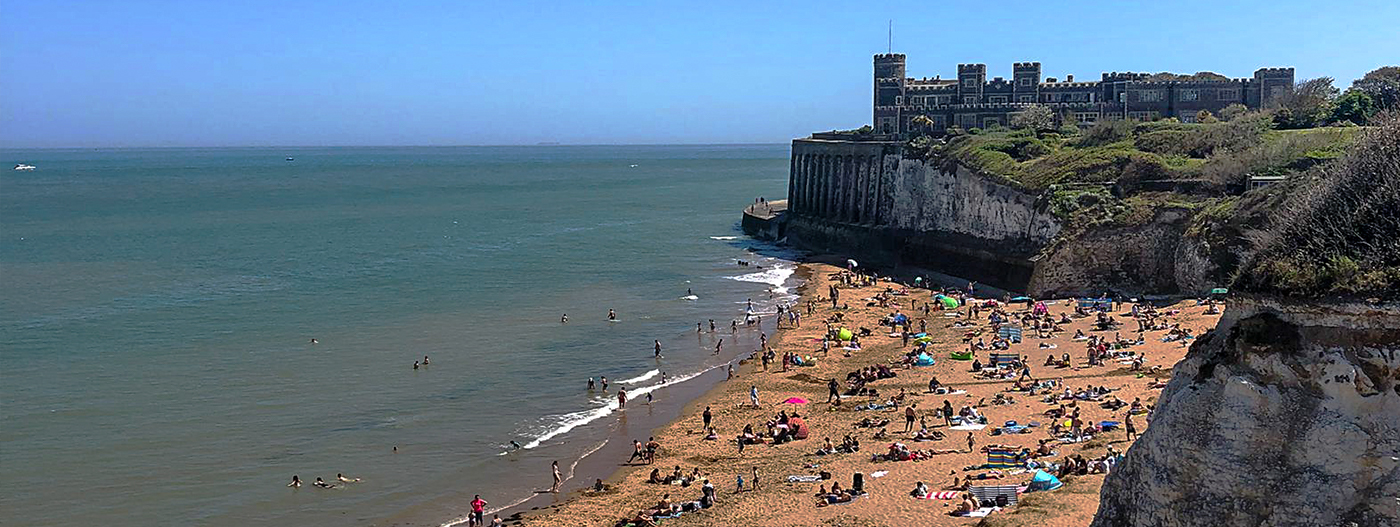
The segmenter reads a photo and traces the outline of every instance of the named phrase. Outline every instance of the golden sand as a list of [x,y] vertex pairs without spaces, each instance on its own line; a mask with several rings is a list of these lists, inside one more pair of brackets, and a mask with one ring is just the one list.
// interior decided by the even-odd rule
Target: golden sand
[[[967,361],[948,360],[949,351],[967,348],[962,339],[968,328],[956,328],[944,311],[922,317],[922,304],[931,298],[926,289],[896,299],[915,322],[925,317],[937,365],[910,369],[894,366],[899,376],[870,383],[885,398],[905,389],[920,416],[927,415],[930,428],[947,433],[945,440],[913,443],[904,431],[903,410],[852,411],[865,397],[848,397],[839,411],[827,404],[827,378],[845,379],[848,371],[901,358],[908,349],[876,322],[897,308],[866,307],[867,300],[890,285],[882,282],[878,286],[842,289],[842,301],[849,304],[842,326],[876,330],[850,358],[837,349],[824,357],[819,350],[825,319],[833,313],[829,301],[803,320],[801,329],[783,329],[769,342],[780,359],[765,373],[756,359],[736,368],[736,376],[686,407],[681,418],[654,432],[662,446],[655,465],[627,465],[619,458],[620,471],[610,479],[608,491],[578,493],[565,502],[507,522],[514,526],[604,526],[656,504],[666,493],[675,502],[699,499],[701,488],[646,483],[653,467],[668,475],[677,465],[687,474],[697,467],[719,489],[717,506],[659,522],[663,525],[799,526],[1032,525],[1044,527],[1088,525],[1096,508],[1103,474],[1067,477],[1061,490],[1024,494],[1020,505],[994,513],[985,519],[948,516],[957,500],[919,500],[908,495],[919,480],[934,490],[948,489],[954,477],[988,471],[963,469],[987,461],[979,447],[994,443],[1036,448],[1038,439],[1050,437],[1047,427],[1033,429],[1033,433],[991,436],[988,432],[1005,421],[1050,423],[1043,411],[1057,406],[1020,392],[1007,392],[1016,402],[1008,405],[991,405],[995,395],[1011,388],[1012,382],[975,379]],[[1119,399],[1154,403],[1160,389],[1148,387],[1155,377],[1164,381],[1188,349],[1179,342],[1161,342],[1164,331],[1148,331],[1145,344],[1131,347],[1163,371],[1142,376],[1115,362],[1093,368],[1055,368],[1042,366],[1047,355],[1069,353],[1077,366],[1085,362],[1084,342],[1071,340],[1076,329],[1092,335],[1093,317],[1076,319],[1050,340],[1036,339],[1031,331],[1009,350],[1027,356],[1035,379],[1061,379],[1067,387],[1108,386]],[[734,439],[746,424],[765,431],[764,423],[782,410],[800,413],[810,425],[810,438],[777,446],[750,445],[740,454]],[[978,450],[967,452],[967,432],[949,431],[932,414],[947,398],[955,408],[986,401],[979,409],[992,425],[973,434]],[[1110,444],[1120,452],[1131,446],[1121,428],[1084,443],[1057,445],[1057,455],[1045,459],[1058,462],[1074,452],[1091,459],[1103,455]],[[815,491],[836,481],[848,488],[856,472],[865,474],[866,496],[844,504],[818,506]],[[871,453],[884,453],[890,443],[899,441],[914,449],[961,449],[960,453],[939,455],[923,461],[872,462]],[[1182,311],[1165,318],[1198,335],[1215,325],[1218,315],[1204,315],[1205,308],[1186,301],[1170,308]],[[806,264],[802,304],[826,292],[839,268],[821,264]],[[859,453],[814,456],[827,436],[838,445],[845,434],[856,434],[862,447]],[[1084,422],[1122,421],[1127,408],[1110,412],[1091,402],[1080,402]],[[781,372],[781,357],[788,350],[816,356],[819,364]],[[889,418],[888,439],[873,440],[876,429],[854,428],[853,424],[865,417]],[[957,396],[925,394],[929,380],[934,374],[947,385],[968,392]],[[703,441],[701,413],[706,406],[711,406],[719,441]],[[788,475],[809,475],[830,471],[832,480],[809,483],[788,483]],[[759,474],[759,489],[736,493],[736,476],[743,476],[747,485],[756,466]],[[1028,472],[974,484],[1026,484],[1033,474]],[[1074,311],[1069,302],[1059,301],[1049,307],[1054,315]],[[762,407],[749,405],[749,387],[758,386]],[[1127,318],[1122,335],[1136,335],[1136,324]],[[779,403],[792,396],[809,400],[801,405]],[[1144,415],[1134,417],[1140,433],[1148,426]],[[990,342],[984,313],[979,325]],[[1058,349],[1040,349],[1040,342],[1056,344]],[[911,298],[919,303],[918,316],[910,307]],[[889,471],[881,477],[871,478],[876,471]]]

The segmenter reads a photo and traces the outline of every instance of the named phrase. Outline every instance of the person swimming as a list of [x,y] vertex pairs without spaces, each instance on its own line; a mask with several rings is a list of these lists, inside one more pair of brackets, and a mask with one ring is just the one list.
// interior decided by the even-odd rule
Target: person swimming
[[286,487],[299,488],[302,484],[302,483],[298,475],[293,475],[290,482]]
[[315,338],[311,338],[310,340],[310,344],[318,344],[318,340]]
[[425,355],[424,360],[423,358],[422,364],[425,366],[429,364],[429,357]]
[[560,322],[563,323],[567,323],[568,321],[568,316],[566,313],[561,316],[561,318]]
[[615,311],[613,309],[609,309],[608,320],[610,321],[614,321],[617,319]]
[[512,449],[515,450],[523,449],[524,447],[514,440],[510,440],[509,443]]
[[320,488],[324,488],[329,489],[337,487],[333,484],[326,483],[321,477],[317,477],[313,485]]
[[413,369],[417,371],[420,367],[420,365],[419,361],[415,361],[413,365]]
[[361,482],[361,478],[355,478],[347,477],[341,473],[337,473],[337,479],[342,482],[347,483]]

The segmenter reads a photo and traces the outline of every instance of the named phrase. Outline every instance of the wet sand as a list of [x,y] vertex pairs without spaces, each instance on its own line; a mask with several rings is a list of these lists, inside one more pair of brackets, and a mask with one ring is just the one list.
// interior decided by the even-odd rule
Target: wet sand
[[[975,379],[968,362],[949,359],[949,351],[965,349],[962,338],[969,328],[955,328],[948,312],[920,313],[931,292],[911,289],[908,296],[896,297],[901,307],[866,306],[866,301],[891,284],[841,290],[842,301],[850,305],[840,326],[875,330],[849,358],[836,349],[824,357],[819,350],[825,319],[835,313],[828,302],[803,319],[801,328],[783,330],[769,340],[780,360],[765,373],[757,360],[736,367],[736,376],[695,399],[682,410],[682,417],[651,433],[662,446],[654,465],[623,465],[631,451],[624,440],[589,457],[597,469],[621,466],[607,481],[610,490],[597,494],[569,487],[566,501],[508,518],[507,525],[546,526],[608,525],[653,505],[667,493],[674,502],[699,499],[699,485],[686,487],[645,483],[653,467],[665,475],[678,465],[687,475],[696,467],[719,489],[717,506],[661,522],[666,525],[881,526],[918,525],[976,525],[984,519],[947,516],[955,500],[915,500],[908,494],[918,480],[936,491],[949,487],[954,477],[989,471],[964,469],[987,462],[979,447],[993,443],[1033,448],[1050,433],[1044,411],[1058,406],[1020,392],[1008,392],[1014,404],[992,405],[995,394],[1011,389],[1012,380]],[[1060,379],[1067,387],[1108,386],[1120,400],[1153,403],[1160,389],[1148,386],[1155,378],[1165,381],[1188,349],[1179,342],[1161,342],[1166,331],[1147,331],[1145,344],[1130,348],[1147,357],[1147,367],[1161,366],[1159,374],[1141,374],[1113,361],[1093,368],[1057,368],[1042,366],[1047,355],[1069,353],[1077,367],[1084,365],[1084,342],[1071,340],[1075,330],[1112,337],[1114,332],[1092,332],[1093,317],[1075,319],[1051,339],[1040,340],[1031,331],[1009,351],[1026,356],[1036,379]],[[907,369],[893,365],[899,376],[869,383],[884,399],[905,389],[919,416],[927,415],[930,428],[948,434],[942,441],[914,442],[904,433],[903,410],[853,411],[854,405],[871,399],[849,396],[839,409],[826,404],[826,379],[844,380],[849,371],[899,358],[909,349],[876,321],[895,311],[914,315],[910,300],[918,303],[913,320],[926,319],[937,365]],[[1023,495],[1022,505],[990,515],[985,525],[1087,526],[1096,507],[1103,474],[1067,477],[1061,490]],[[799,413],[809,422],[810,438],[777,446],[749,444],[740,455],[734,437],[749,423],[758,430],[780,410]],[[946,399],[955,407],[975,404],[992,425],[974,433],[975,451],[967,452],[967,432],[951,431],[931,415]],[[1121,427],[1083,443],[1057,445],[1053,462],[1077,452],[1090,459],[1103,455],[1110,444],[1121,452],[1131,445]],[[818,506],[814,492],[835,482],[850,488],[854,472],[864,474],[868,495],[845,504]],[[1177,309],[1181,312],[1164,318],[1198,334],[1214,326],[1219,315],[1203,315],[1205,308],[1188,301],[1159,310]],[[872,461],[871,453],[884,453],[891,442],[901,442],[913,449],[960,449],[959,453],[939,455],[920,461]],[[837,268],[826,264],[806,264],[802,303],[824,295]],[[845,434],[854,434],[862,445],[859,453],[813,456],[826,436],[838,445]],[[1114,411],[1081,400],[1084,422],[1122,421],[1127,408]],[[991,429],[1008,420],[1045,423],[1028,434],[990,436]],[[818,358],[818,365],[781,371],[781,355],[791,350]],[[872,439],[876,429],[852,427],[864,417],[890,419],[887,440]],[[700,413],[710,405],[720,441],[704,441]],[[950,396],[925,393],[929,379],[935,375],[946,385],[968,393]],[[759,473],[759,489],[735,493],[736,475],[748,481],[755,466]],[[788,475],[811,475],[830,471],[832,480],[789,484]],[[980,484],[1026,484],[1032,475],[1028,472]],[[1072,313],[1074,306],[1063,300],[1050,305],[1051,314]],[[1135,335],[1136,323],[1121,315],[1123,337]],[[757,386],[762,400],[758,409],[749,404],[749,386]],[[810,401],[799,405],[779,403],[792,396]],[[1145,416],[1133,417],[1140,432],[1148,426]],[[991,341],[984,317],[979,323],[983,338]],[[1057,345],[1055,349],[1040,349],[1041,342]],[[1012,307],[1013,316],[1025,304]],[[1126,303],[1116,313],[1128,311]]]

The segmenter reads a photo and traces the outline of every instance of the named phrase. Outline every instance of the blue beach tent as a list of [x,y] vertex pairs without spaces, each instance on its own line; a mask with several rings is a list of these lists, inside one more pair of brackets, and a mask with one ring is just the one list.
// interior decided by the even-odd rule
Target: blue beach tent
[[1052,475],[1042,470],[1037,470],[1033,478],[1028,486],[1028,491],[1048,491],[1055,490],[1063,486],[1062,482]]

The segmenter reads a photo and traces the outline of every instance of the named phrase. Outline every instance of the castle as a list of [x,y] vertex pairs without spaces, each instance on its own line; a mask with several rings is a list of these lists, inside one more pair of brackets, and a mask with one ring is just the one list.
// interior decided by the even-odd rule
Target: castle
[[1241,104],[1251,109],[1261,108],[1294,84],[1294,68],[1263,68],[1255,71],[1252,78],[1230,79],[1219,76],[1166,76],[1127,72],[1103,73],[1100,81],[1079,82],[1070,74],[1063,80],[1042,77],[1040,62],[1014,63],[1012,79],[996,77],[988,81],[986,64],[958,64],[956,79],[906,77],[905,54],[874,55],[874,79],[873,126],[878,134],[905,134],[920,127],[910,121],[919,116],[927,116],[932,122],[932,131],[941,132],[953,127],[966,129],[1008,125],[1011,116],[1033,105],[1045,105],[1061,118],[1068,117],[1081,124],[1091,124],[1100,120],[1129,119],[1143,121],[1174,117],[1184,122],[1194,122],[1201,109],[1217,114],[1228,105]]

